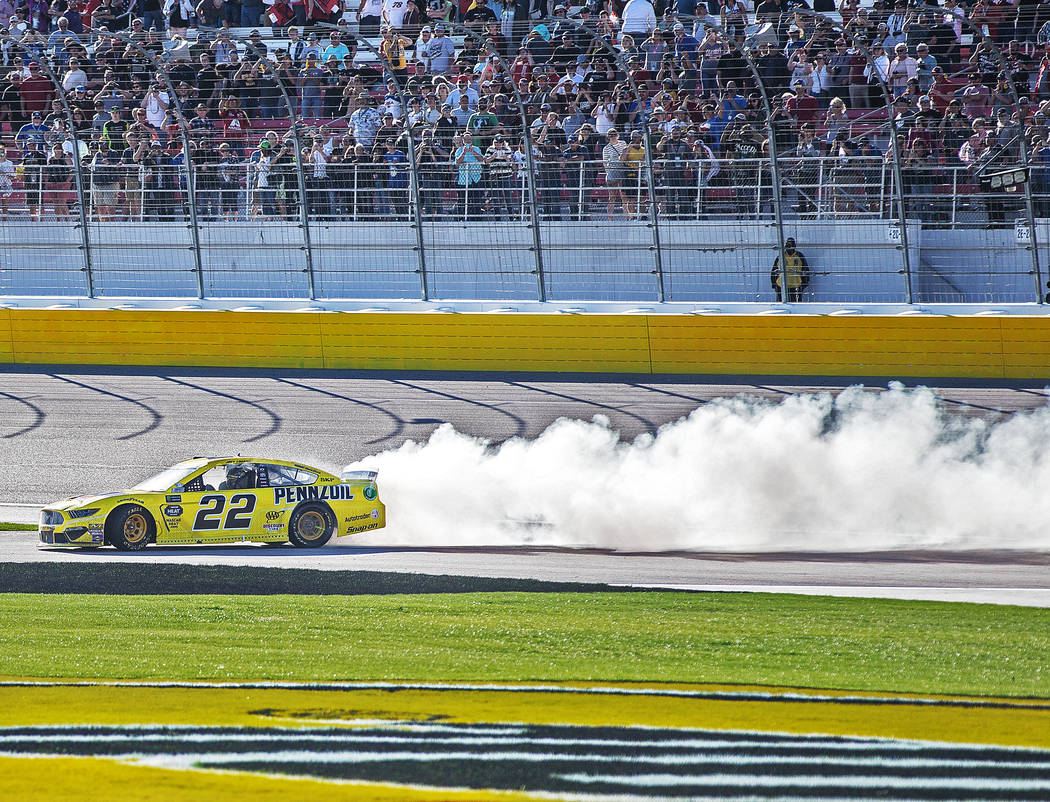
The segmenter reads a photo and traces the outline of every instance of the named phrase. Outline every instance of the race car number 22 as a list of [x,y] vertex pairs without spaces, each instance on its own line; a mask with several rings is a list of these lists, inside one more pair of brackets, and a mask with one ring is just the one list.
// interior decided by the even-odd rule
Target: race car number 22
[[[221,522],[222,529],[249,529],[251,524],[251,514],[255,509],[257,498],[251,494],[235,494],[230,500],[230,506],[226,513],[225,520]],[[205,495],[200,498],[201,507],[197,513],[193,526],[193,530],[218,530],[220,526],[220,519],[226,505],[226,497],[221,495]]]

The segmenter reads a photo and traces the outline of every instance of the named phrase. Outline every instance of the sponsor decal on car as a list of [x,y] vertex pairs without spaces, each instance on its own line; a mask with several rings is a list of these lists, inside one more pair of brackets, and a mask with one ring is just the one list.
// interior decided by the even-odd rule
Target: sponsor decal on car
[[364,488],[363,493],[365,499],[370,500],[374,500],[377,496],[377,489],[373,486],[369,485]]
[[279,520],[286,514],[287,510],[271,510],[266,513],[266,517],[267,521],[274,521]]
[[165,503],[176,503],[181,502],[181,495],[165,495]]
[[264,530],[272,532],[278,532],[284,528],[284,523],[268,523],[263,526]]
[[179,504],[169,504],[163,509],[164,516],[176,518],[182,515],[183,509]]
[[351,526],[346,529],[347,533],[357,533],[380,528],[380,524],[376,522],[375,522],[361,526]]
[[366,520],[370,518],[378,518],[378,510],[374,510],[370,513],[364,513],[352,516],[348,516],[344,518],[344,523],[353,523],[351,522]]
[[350,485],[337,485],[333,486],[313,486],[279,487],[273,488],[274,496],[274,504],[289,503],[315,499],[322,500],[352,500],[354,496]]

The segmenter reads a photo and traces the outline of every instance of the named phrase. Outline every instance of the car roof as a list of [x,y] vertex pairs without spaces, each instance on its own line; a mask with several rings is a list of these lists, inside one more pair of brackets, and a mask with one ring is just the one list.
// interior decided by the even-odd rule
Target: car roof
[[195,470],[199,468],[210,468],[227,464],[242,463],[258,463],[276,465],[301,469],[323,476],[329,477],[336,476],[328,471],[299,462],[263,457],[238,455],[232,456],[195,457],[176,464]]

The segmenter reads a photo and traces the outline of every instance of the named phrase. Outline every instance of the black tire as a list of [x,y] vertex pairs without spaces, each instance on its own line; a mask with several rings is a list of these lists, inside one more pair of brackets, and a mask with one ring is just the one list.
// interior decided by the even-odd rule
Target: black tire
[[291,514],[288,525],[288,533],[289,541],[295,546],[301,548],[318,548],[325,545],[334,535],[337,525],[336,517],[328,505],[320,502],[307,502],[298,506]]
[[144,549],[153,539],[155,535],[155,523],[152,517],[146,509],[138,505],[128,505],[119,508],[108,516],[105,524],[106,541],[120,551],[138,551]]

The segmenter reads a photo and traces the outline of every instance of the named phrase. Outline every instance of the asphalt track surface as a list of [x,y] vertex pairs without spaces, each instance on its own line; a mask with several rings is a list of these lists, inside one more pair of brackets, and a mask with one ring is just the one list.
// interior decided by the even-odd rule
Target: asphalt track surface
[[[507,376],[384,373],[368,374],[190,369],[134,370],[17,367],[0,372],[0,521],[6,504],[36,505],[70,495],[130,485],[166,465],[192,455],[253,454],[278,456],[326,465],[343,464],[412,439],[423,440],[441,423],[451,423],[460,431],[499,441],[512,437],[535,437],[559,417],[586,419],[603,414],[627,437],[655,429],[714,399],[741,394],[775,401],[796,393],[835,392],[859,382],[877,392],[887,384],[876,380],[793,381],[782,377],[739,380],[659,377]],[[0,535],[6,563],[143,561],[187,564],[407,572],[725,590],[759,589],[1050,605],[1050,555],[998,552],[881,554],[647,555],[549,549],[365,549],[339,544],[308,554],[291,549],[167,547],[128,557],[108,550],[94,553],[37,550],[32,532]],[[909,382],[934,388],[947,409],[961,415],[994,419],[1047,404],[1050,393],[1042,382],[998,384],[933,380]]]

